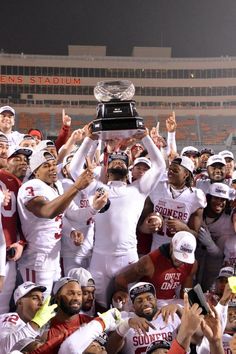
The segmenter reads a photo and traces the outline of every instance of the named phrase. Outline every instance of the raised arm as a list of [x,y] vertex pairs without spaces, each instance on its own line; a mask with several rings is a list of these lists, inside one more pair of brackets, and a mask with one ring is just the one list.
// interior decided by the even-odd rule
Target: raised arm
[[92,134],[89,129],[91,129],[88,127],[82,129],[85,129],[87,135],[77,151],[73,157],[70,163],[70,172],[73,179],[76,180],[78,177],[82,172],[84,168],[85,161],[85,157],[89,155],[91,153],[91,149],[93,149],[95,154],[95,151],[98,144],[97,136]]
[[57,151],[59,150],[62,145],[64,145],[69,137],[70,133],[71,119],[72,118],[65,113],[65,109],[63,109],[62,112],[62,126],[59,132],[57,139],[55,140],[55,144]]
[[156,146],[146,131],[145,135],[142,139],[142,143],[147,150],[151,161],[152,163],[152,167],[138,180],[136,182],[138,185],[141,193],[148,195],[153,189],[160,179],[162,175],[165,171],[166,165],[163,156],[161,152]]
[[82,190],[88,186],[92,182],[93,178],[93,171],[89,168],[85,170],[75,182],[65,193],[50,201],[44,199],[44,197],[38,196],[29,200],[26,205],[26,208],[36,216],[42,218],[51,218],[51,219],[64,212],[64,210],[68,207],[70,203],[78,192],[78,191]]
[[166,119],[167,138],[167,154],[174,153],[176,154],[177,152],[176,137],[175,137],[177,125],[176,121],[175,112],[173,111],[171,115]]
[[142,277],[146,276],[150,277],[153,275],[154,271],[154,265],[149,255],[145,255],[139,259],[139,261],[129,266],[126,271],[123,272],[119,274],[115,277],[115,287],[116,291],[113,296],[113,301],[117,302],[121,301],[125,303],[128,299],[128,284],[139,281]]

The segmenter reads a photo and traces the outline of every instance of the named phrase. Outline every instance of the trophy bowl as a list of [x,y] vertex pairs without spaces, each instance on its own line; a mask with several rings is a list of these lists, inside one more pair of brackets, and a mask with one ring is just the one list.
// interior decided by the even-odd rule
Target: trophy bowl
[[94,96],[98,101],[96,118],[93,123],[92,127],[92,131],[100,136],[102,140],[129,138],[136,133],[145,129],[143,118],[139,117],[135,105],[135,101],[132,99],[135,93],[135,87],[129,80],[118,80],[116,81],[104,81],[98,82],[94,89]]

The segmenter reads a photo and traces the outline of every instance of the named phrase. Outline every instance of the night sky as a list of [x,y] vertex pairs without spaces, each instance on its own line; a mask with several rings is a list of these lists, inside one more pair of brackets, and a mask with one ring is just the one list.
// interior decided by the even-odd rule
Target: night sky
[[9,53],[46,54],[66,55],[68,44],[95,45],[104,45],[108,47],[107,54],[116,56],[121,55],[126,56],[130,55],[133,46],[172,46],[172,57],[193,57],[236,56],[236,0],[96,0],[1,0],[0,7],[1,20],[0,31],[0,48]]

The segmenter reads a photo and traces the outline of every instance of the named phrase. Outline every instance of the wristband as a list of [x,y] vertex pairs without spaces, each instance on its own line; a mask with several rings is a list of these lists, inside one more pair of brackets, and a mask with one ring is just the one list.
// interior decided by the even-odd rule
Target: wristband
[[116,331],[118,334],[119,335],[122,337],[124,337],[126,335],[130,328],[129,323],[129,319],[126,319],[123,321],[117,326]]

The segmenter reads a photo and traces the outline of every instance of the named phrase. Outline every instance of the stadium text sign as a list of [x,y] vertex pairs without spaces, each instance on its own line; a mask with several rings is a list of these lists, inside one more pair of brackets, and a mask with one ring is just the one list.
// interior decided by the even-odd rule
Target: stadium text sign
[[0,75],[0,85],[4,84],[23,85],[61,85],[76,86],[80,85],[80,78],[76,77],[50,76],[32,76],[10,75]]

